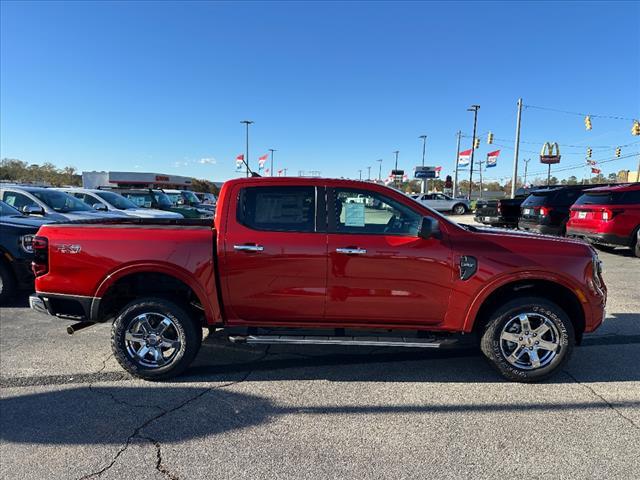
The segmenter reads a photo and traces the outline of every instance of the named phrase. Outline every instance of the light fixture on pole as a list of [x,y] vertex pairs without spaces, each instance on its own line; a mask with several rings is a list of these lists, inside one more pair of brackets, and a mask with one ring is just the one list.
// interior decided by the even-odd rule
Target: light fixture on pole
[[242,123],[246,125],[246,147],[245,156],[246,175],[248,178],[250,174],[249,163],[249,125],[253,124],[255,122],[248,120],[244,120],[239,123]]

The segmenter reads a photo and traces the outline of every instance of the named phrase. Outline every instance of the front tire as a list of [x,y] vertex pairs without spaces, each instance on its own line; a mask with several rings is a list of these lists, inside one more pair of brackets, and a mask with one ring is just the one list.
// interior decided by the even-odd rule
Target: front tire
[[543,380],[555,374],[567,364],[575,344],[575,334],[573,326],[566,313],[556,304],[540,297],[521,297],[510,301],[495,311],[491,316],[481,337],[481,350],[502,376],[509,380],[521,382],[533,382]]
[[467,210],[466,206],[463,204],[455,204],[452,210],[454,214],[461,215],[465,214]]
[[191,364],[198,352],[202,341],[202,330],[182,308],[173,302],[155,298],[135,299],[121,310],[113,324],[111,338],[112,349],[115,357],[122,367],[134,376],[148,380],[165,380],[181,374]]

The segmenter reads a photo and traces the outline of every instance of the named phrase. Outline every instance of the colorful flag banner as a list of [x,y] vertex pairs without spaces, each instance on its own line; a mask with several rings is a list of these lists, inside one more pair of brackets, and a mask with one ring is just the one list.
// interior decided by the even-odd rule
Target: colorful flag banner
[[270,173],[270,169],[266,168],[268,169],[265,169],[265,175],[268,176],[269,176],[271,172]]
[[591,169],[591,173],[596,174],[600,174],[601,172],[601,170],[597,168],[592,167]]
[[598,163],[596,161],[587,159],[586,161],[587,165],[594,166]]
[[495,167],[497,164],[497,160],[500,153],[500,149],[495,151],[487,153],[486,168],[488,168]]
[[440,174],[442,170],[442,166],[436,166],[434,170],[435,170],[435,178],[440,178]]
[[241,171],[244,163],[244,154],[241,154],[236,157],[236,169],[237,171]]
[[259,157],[258,162],[259,170],[263,170],[266,162],[268,158],[268,154],[266,154],[264,155]]
[[472,151],[472,149],[468,149],[470,150],[461,151],[459,154],[458,161],[458,166],[467,166],[470,164],[470,160]]
[[279,169],[277,172],[277,176],[282,176],[282,175],[284,171],[284,169]]

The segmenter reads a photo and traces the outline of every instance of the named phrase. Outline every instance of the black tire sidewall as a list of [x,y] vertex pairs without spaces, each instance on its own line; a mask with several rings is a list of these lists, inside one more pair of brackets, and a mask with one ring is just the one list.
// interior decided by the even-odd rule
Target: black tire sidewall
[[[123,368],[134,376],[148,380],[164,380],[181,374],[191,363],[199,350],[202,339],[202,330],[181,307],[174,303],[166,300],[155,298],[145,298],[132,301],[121,310],[114,322],[112,327],[111,342],[113,352],[116,359]],[[145,313],[151,313],[156,312],[171,318],[175,325],[182,340],[179,352],[170,364],[157,368],[148,368],[138,364],[128,354],[125,342],[125,335],[131,324],[138,315]]]
[[[453,212],[457,214],[462,215],[466,212],[466,207],[462,204],[455,204],[453,208]],[[458,209],[462,210],[458,212],[457,209]]]
[[13,276],[7,265],[2,261],[0,261],[0,275],[2,278],[2,290],[0,293],[0,301],[2,304],[12,296],[15,292],[15,281]]
[[[556,304],[543,298],[533,297],[521,297],[510,301],[495,311],[486,326],[481,339],[481,348],[483,352],[497,370],[507,379],[522,382],[540,381],[551,376],[561,369],[569,359],[575,343],[575,334],[573,326],[567,314]],[[510,364],[503,355],[500,346],[500,335],[505,324],[516,315],[527,312],[538,313],[542,314],[551,320],[559,331],[559,337],[560,349],[556,356],[547,366],[534,370],[522,370]]]

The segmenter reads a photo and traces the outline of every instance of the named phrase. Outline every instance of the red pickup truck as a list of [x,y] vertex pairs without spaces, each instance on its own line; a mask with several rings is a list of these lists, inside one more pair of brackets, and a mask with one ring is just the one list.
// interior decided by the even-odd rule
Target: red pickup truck
[[221,191],[213,227],[200,220],[166,220],[138,219],[44,225],[34,241],[36,292],[29,300],[33,309],[62,318],[79,320],[72,330],[98,322],[113,321],[111,344],[118,362],[133,375],[151,380],[169,378],[183,372],[197,355],[204,327],[221,329],[231,341],[253,343],[335,344],[439,348],[476,340],[487,358],[508,380],[538,381],[559,370],[568,360],[574,345],[603,322],[606,294],[596,251],[581,241],[460,225],[395,190],[371,183],[342,180],[287,178],[249,178],[227,181]]

